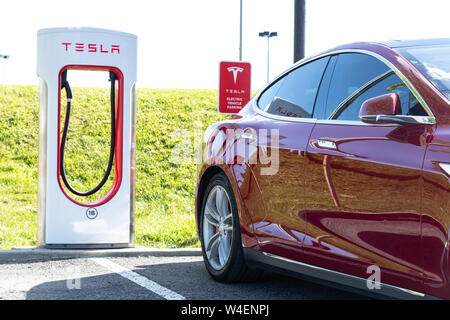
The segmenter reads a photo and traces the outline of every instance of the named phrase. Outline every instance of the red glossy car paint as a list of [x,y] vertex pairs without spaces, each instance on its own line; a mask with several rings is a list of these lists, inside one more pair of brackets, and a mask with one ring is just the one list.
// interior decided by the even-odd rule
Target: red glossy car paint
[[[208,179],[216,172],[223,171],[231,183],[238,205],[243,247],[252,249],[362,279],[368,279],[367,268],[371,265],[380,266],[382,283],[434,297],[450,299],[449,231],[450,225],[450,179],[439,163],[450,163],[450,104],[447,98],[432,85],[430,81],[396,50],[384,44],[368,43],[356,43],[335,48],[299,63],[301,64],[319,57],[344,52],[374,53],[402,74],[402,79],[410,83],[429,108],[436,121],[410,125],[388,125],[372,126],[343,124],[317,120],[297,121],[268,116],[258,110],[257,101],[259,94],[240,112],[239,117],[215,124],[209,128],[205,135],[206,158],[200,169],[196,197],[196,211],[198,220],[199,208]],[[268,165],[251,159],[278,152],[278,168],[275,174],[265,175],[260,173]],[[264,145],[244,134],[237,134],[250,131],[257,133],[264,129],[268,136]],[[235,132],[233,139],[226,139],[230,132]],[[246,148],[236,147],[244,142]]]

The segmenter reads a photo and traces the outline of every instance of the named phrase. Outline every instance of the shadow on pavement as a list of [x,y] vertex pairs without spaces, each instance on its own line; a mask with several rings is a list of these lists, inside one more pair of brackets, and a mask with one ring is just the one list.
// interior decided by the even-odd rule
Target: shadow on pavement
[[[125,267],[154,282],[181,295],[190,300],[325,300],[355,300],[368,299],[367,297],[302,280],[269,272],[265,272],[261,279],[256,282],[248,283],[225,284],[216,282],[211,279],[204,266],[203,261],[180,262],[174,263],[156,263],[140,265],[141,259],[136,260],[134,265],[122,258],[115,258],[110,260]],[[55,300],[145,300],[163,299],[162,297],[117,274],[105,269],[102,275],[72,279],[68,276],[67,280],[51,281],[33,287],[26,293],[26,299]]]

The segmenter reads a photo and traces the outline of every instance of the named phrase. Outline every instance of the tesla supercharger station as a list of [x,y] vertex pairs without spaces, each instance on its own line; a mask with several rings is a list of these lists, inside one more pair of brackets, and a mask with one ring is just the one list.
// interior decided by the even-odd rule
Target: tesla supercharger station
[[[42,29],[38,31],[37,66],[37,73],[40,78],[40,98],[39,195],[39,220],[38,241],[40,245],[52,248],[104,248],[133,246],[134,240],[134,178],[135,156],[135,124],[137,37],[131,34],[109,30],[84,28],[62,28]],[[72,187],[66,176],[64,155],[72,105],[78,98],[70,88],[71,74],[81,70],[85,70],[102,72],[109,76],[111,123],[109,128],[111,135],[109,161],[104,176],[95,189],[79,191]],[[91,196],[100,190],[110,175],[114,175],[109,191],[99,199],[89,202],[78,200],[84,196]]]

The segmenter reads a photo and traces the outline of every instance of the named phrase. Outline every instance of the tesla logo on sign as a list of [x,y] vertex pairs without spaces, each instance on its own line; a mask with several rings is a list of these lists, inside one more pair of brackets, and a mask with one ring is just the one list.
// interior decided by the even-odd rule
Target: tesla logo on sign
[[235,85],[236,83],[238,72],[242,72],[244,69],[239,67],[235,67],[236,66],[232,67],[228,67],[227,69],[228,71],[233,73],[233,77],[234,83]]
[[251,93],[251,67],[250,63],[242,62],[221,62],[219,70],[219,100],[218,112],[226,114],[236,114],[250,101]]

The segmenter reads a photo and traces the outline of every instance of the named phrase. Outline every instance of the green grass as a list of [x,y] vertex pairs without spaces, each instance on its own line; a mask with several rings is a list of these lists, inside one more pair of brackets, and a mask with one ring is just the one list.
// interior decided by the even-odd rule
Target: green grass
[[[136,194],[135,241],[137,245],[160,247],[192,247],[199,246],[195,228],[194,207],[194,197],[197,167],[193,160],[175,164],[171,159],[173,151],[183,140],[183,134],[189,138],[186,142],[190,147],[189,152],[194,156],[193,144],[194,123],[201,123],[204,131],[208,125],[227,117],[217,113],[217,90],[138,89],[137,95],[136,134]],[[38,122],[39,105],[38,86],[0,86],[0,248],[5,249],[15,246],[25,246],[36,245],[38,204],[37,195],[38,163],[38,141],[39,137]],[[84,190],[94,186],[101,178],[108,158],[109,138],[109,100],[108,89],[74,89],[73,111],[66,152],[66,166],[69,179],[75,187]],[[91,156],[94,149],[95,157]]]

